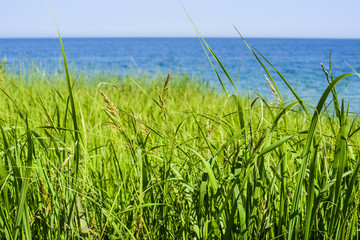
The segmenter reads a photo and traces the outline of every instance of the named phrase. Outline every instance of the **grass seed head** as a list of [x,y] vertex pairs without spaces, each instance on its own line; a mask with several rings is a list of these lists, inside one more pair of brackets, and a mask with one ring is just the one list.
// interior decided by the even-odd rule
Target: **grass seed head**
[[0,82],[5,89],[5,81],[2,74],[2,72],[0,69]]
[[276,99],[280,102],[281,102],[281,101],[273,85],[269,79],[268,79],[266,75],[264,75],[266,79],[271,90],[270,91]]
[[161,95],[160,92],[158,95],[161,107],[161,109],[164,115],[165,119],[166,121],[168,117],[168,112],[165,106],[166,94],[168,90],[168,85],[170,78],[170,74],[168,74],[163,87],[163,91]]

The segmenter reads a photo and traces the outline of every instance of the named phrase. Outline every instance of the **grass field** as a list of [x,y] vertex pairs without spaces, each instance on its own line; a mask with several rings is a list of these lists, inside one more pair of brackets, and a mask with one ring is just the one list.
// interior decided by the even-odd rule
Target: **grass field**
[[[160,74],[152,78],[144,74],[120,76],[109,74],[96,74],[88,77],[85,73],[68,72],[64,54],[65,66],[63,72],[47,75],[34,71],[25,75],[3,70],[0,79],[0,232],[2,239],[246,239],[359,239],[360,158],[359,151],[360,139],[359,135],[360,125],[357,116],[349,116],[344,100],[338,98],[335,84],[352,74],[346,74],[336,78],[327,70],[328,87],[316,106],[303,102],[294,91],[291,100],[285,101],[269,73],[267,77],[270,90],[274,97],[269,101],[260,97],[242,96],[226,89],[223,79],[219,79],[224,91],[220,92],[186,75],[169,76]],[[202,39],[204,48],[226,74],[226,69]],[[266,59],[254,51],[260,63],[266,63]]]

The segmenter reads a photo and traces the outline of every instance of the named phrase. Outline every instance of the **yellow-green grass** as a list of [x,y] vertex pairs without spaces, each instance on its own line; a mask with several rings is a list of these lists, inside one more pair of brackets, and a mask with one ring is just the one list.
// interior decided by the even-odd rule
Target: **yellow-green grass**
[[[74,105],[72,110],[65,74],[44,77],[37,73],[22,76],[7,71],[1,84],[0,123],[1,128],[0,152],[1,182],[0,221],[2,238],[14,238],[57,239],[61,238],[162,239],[237,239],[286,238],[292,229],[291,237],[305,238],[357,238],[359,227],[358,219],[359,185],[358,173],[359,163],[359,150],[358,119],[346,115],[346,106],[340,106],[340,112],[323,109],[319,116],[309,148],[305,153],[313,116],[304,112],[296,101],[286,103],[274,97],[271,102],[249,96],[228,96],[186,75],[168,76],[162,74],[152,77],[142,74],[131,76],[119,76],[108,74],[98,74],[89,78],[85,73],[69,74]],[[298,194],[298,209],[293,213],[296,194]],[[299,178],[302,168],[306,169],[301,184]],[[311,107],[307,107],[312,114],[317,113]],[[295,227],[291,229],[291,221],[296,221]],[[75,129],[73,119],[75,115],[77,120]],[[304,167],[304,154],[308,159]]]

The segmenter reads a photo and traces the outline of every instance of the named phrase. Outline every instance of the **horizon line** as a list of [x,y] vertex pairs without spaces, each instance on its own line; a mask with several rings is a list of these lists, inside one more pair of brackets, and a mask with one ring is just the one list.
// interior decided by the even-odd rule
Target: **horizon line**
[[[120,38],[127,39],[125,38],[132,39],[130,38],[144,39],[148,38],[149,39],[169,39],[173,38],[174,39],[178,38],[189,39],[197,39],[200,37],[194,36],[64,36],[60,37],[63,39],[122,39]],[[308,40],[314,39],[314,40],[318,39],[319,40],[323,39],[346,40],[360,40],[360,37],[277,37],[255,36],[257,37],[252,36],[244,37],[244,38],[251,39],[310,39]],[[42,37],[0,37],[1,40],[12,39],[59,39],[59,37],[49,37],[51,36],[46,37],[40,36]],[[218,38],[225,39],[223,38],[233,39],[242,38],[239,36],[202,36],[205,38],[209,38],[207,39],[214,38]]]

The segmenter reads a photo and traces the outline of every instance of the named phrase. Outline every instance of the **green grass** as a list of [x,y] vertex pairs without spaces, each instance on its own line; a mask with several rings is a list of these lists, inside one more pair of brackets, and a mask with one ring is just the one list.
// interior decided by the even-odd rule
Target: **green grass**
[[[338,98],[335,85],[350,73],[334,79],[329,68],[328,79],[329,85],[315,107],[304,102],[288,84],[294,99],[285,102],[266,66],[274,68],[260,53],[249,47],[267,73],[269,88],[275,96],[269,102],[260,96],[254,97],[228,93],[238,91],[229,74],[204,39],[200,38],[204,48],[225,73],[235,91],[226,89],[224,80],[219,78],[224,93],[186,75],[171,76],[159,74],[153,77],[142,74],[120,76],[109,73],[87,76],[84,72],[72,73],[67,69],[64,49],[65,68],[63,73],[44,75],[34,70],[26,74],[3,71],[0,82],[0,236],[5,239],[100,239],[355,239],[359,239],[359,203],[360,193],[359,170],[360,125],[358,118],[350,115],[343,99]],[[286,85],[286,79],[279,73]],[[330,96],[330,105],[326,100]]]

